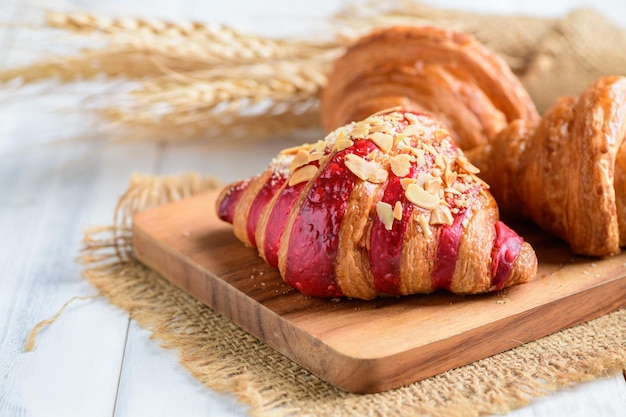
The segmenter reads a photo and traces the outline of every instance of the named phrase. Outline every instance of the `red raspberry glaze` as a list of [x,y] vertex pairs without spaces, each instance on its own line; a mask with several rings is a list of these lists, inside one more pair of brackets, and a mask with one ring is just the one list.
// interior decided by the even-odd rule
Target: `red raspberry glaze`
[[243,180],[232,184],[220,204],[218,208],[218,216],[220,219],[232,224],[233,223],[234,215],[235,208],[244,190],[246,189],[250,182],[250,180]]
[[463,227],[462,223],[467,213],[466,209],[463,212],[458,214],[451,225],[443,225],[440,230],[439,241],[437,249],[437,256],[432,274],[431,275],[434,287],[440,289],[450,290],[452,278],[458,258],[458,254],[460,239],[463,232]]
[[305,295],[324,297],[336,297],[343,295],[336,281],[334,269],[339,238],[339,229],[352,191],[358,179],[346,166],[344,161],[347,154],[352,153],[364,157],[377,147],[370,141],[356,141],[354,145],[333,155],[328,163],[314,180],[301,206],[292,226],[288,248],[284,278],[287,283]]
[[492,253],[492,263],[491,267],[492,273],[492,285],[498,290],[503,288],[511,272],[513,264],[517,258],[521,249],[523,242],[523,238],[499,220],[495,225],[496,229],[496,238]]
[[274,173],[269,178],[255,197],[250,207],[247,222],[247,231],[248,237],[252,245],[256,246],[255,232],[261,213],[276,193],[282,186],[287,178],[282,175]]
[[280,192],[269,215],[265,230],[265,238],[263,248],[263,252],[267,263],[274,268],[278,268],[278,252],[280,245],[280,241],[288,219],[290,214],[297,199],[306,183],[300,183],[293,186],[286,185]]
[[[393,222],[391,230],[387,230],[381,220],[376,215],[370,234],[370,242],[369,261],[374,280],[374,285],[377,291],[395,295],[400,295],[399,289],[401,256],[404,238],[411,215],[415,206],[404,197],[404,191],[400,182],[401,178],[391,174],[381,201],[389,204],[393,207],[398,200],[402,203],[402,220]],[[407,177],[415,177],[416,170],[413,165]]]

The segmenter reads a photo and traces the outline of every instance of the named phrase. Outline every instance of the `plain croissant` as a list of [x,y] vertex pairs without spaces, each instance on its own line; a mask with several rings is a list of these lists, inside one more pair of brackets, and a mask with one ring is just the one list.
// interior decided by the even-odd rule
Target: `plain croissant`
[[593,83],[578,97],[559,98],[546,112],[538,124],[518,120],[506,127],[491,144],[471,150],[467,155],[481,170],[481,177],[489,183],[503,213],[510,216],[519,215],[530,218],[542,227],[568,242],[575,253],[586,255],[601,256],[616,254],[626,245],[626,147],[623,142],[626,135],[626,77],[611,76],[602,78]]
[[329,131],[352,121],[360,120],[381,110],[398,106],[409,111],[424,112],[434,115],[451,134],[456,145],[465,150],[488,143],[513,120],[520,119],[533,123],[539,120],[538,113],[529,95],[504,61],[493,54],[471,36],[435,27],[396,26],[376,30],[360,39],[348,48],[344,55],[335,62],[321,97],[321,118],[325,129]]
[[370,299],[382,294],[400,295],[431,292],[440,289],[463,294],[488,292],[528,281],[536,274],[537,260],[532,247],[498,219],[498,208],[486,184],[475,175],[477,171],[453,142],[447,130],[432,116],[403,111],[386,111],[336,129],[323,140],[282,151],[262,174],[230,185],[223,190],[216,203],[220,218],[233,224],[236,236],[247,245],[256,247],[269,265],[277,267],[286,282],[305,295]]

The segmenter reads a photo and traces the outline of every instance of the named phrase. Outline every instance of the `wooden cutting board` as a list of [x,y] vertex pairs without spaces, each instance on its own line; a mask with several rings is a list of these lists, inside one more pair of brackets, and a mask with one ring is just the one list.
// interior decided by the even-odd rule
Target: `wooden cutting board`
[[477,296],[457,296],[443,292],[427,295],[382,298],[371,301],[340,299],[317,299],[303,296],[283,283],[279,274],[265,264],[254,249],[244,247],[233,235],[231,226],[219,220],[214,211],[215,191],[139,213],[134,220],[133,235],[136,257],[176,285],[321,378],[343,390],[361,393],[379,392],[401,386],[489,356],[607,313],[626,305],[626,253],[602,260],[573,256],[563,244],[527,226],[517,230],[534,245],[539,261],[538,275],[532,282],[497,293]]

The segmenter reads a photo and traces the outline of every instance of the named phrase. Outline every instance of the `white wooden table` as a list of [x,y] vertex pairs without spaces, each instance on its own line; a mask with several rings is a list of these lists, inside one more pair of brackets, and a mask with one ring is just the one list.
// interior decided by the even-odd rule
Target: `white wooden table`
[[[88,119],[79,112],[81,91],[42,97],[35,90],[17,99],[0,89],[0,416],[181,416],[246,415],[246,407],[229,395],[209,391],[192,378],[177,361],[175,352],[163,349],[120,310],[101,299],[74,302],[59,320],[40,334],[35,350],[26,354],[22,348],[29,331],[40,320],[51,317],[71,296],[96,294],[94,289],[80,277],[80,266],[74,261],[81,245],[82,231],[89,226],[111,224],[114,205],[134,172],[161,174],[195,170],[228,181],[258,173],[279,149],[294,142],[285,137],[257,144],[253,152],[239,153],[235,144],[200,143],[162,146],[147,142],[104,146],[91,142],[45,144],[88,132]],[[116,15],[127,14],[173,18],[190,18],[230,24],[258,33],[283,35],[312,28],[347,1],[317,0],[215,1],[185,0],[97,1],[71,0],[34,3],[21,0],[3,0],[0,4],[0,21],[23,20],[38,13],[33,5],[70,10],[74,7]],[[509,416],[626,416],[626,383],[622,374],[611,378],[578,385],[514,411]],[[476,1],[470,6],[461,1],[432,1],[438,5],[506,13],[517,12],[558,16],[585,1]],[[0,67],[33,58],[44,39],[28,40],[23,30],[0,28]],[[626,27],[626,4],[621,0],[595,2],[600,10]]]

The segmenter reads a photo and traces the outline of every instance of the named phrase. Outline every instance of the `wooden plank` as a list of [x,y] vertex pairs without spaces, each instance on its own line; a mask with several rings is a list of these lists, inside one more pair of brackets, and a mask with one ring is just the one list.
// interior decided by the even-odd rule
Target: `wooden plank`
[[[56,414],[67,416],[81,415],[110,416],[113,408],[128,320],[127,315],[103,301],[79,301],[67,308],[59,320],[41,332],[33,352],[24,353],[23,345],[30,330],[40,321],[54,315],[65,302],[75,296],[94,295],[96,291],[81,279],[80,266],[74,260],[79,252],[83,227],[89,221],[96,221],[99,213],[106,210],[109,217],[112,207],[100,204],[105,200],[113,203],[116,190],[105,186],[112,176],[121,175],[119,168],[101,172],[102,166],[93,159],[85,171],[79,169],[80,175],[70,167],[60,168],[71,155],[80,156],[69,150],[30,150],[28,158],[6,158],[0,166],[0,178],[12,178],[3,183],[0,207],[0,229],[3,237],[0,241],[0,266],[2,285],[0,296],[0,368],[3,378],[0,388],[0,415],[18,415],[17,410],[31,416]],[[107,164],[122,157],[118,152],[100,154]],[[17,140],[23,136],[11,136]],[[74,397],[80,400],[67,401]]]
[[[0,277],[2,290],[0,296],[0,415],[17,415],[40,416],[50,415],[103,417],[112,415],[125,345],[128,315],[104,300],[78,301],[70,305],[56,322],[40,331],[33,352],[23,352],[23,345],[30,331],[39,321],[50,318],[72,297],[97,294],[96,290],[81,278],[81,266],[75,262],[81,246],[82,232],[86,226],[110,223],[117,196],[123,192],[131,172],[136,168],[147,169],[146,162],[138,162],[140,157],[149,159],[154,144],[134,144],[130,146],[106,148],[84,160],[84,150],[76,151],[71,145],[50,149],[30,149],[28,155],[4,159],[0,165],[1,192],[0,199]],[[15,131],[11,138],[27,144],[25,135]]]
[[134,225],[134,244],[137,257],[180,287],[315,374],[342,389],[355,392],[376,392],[394,388],[497,353],[619,308],[626,304],[626,254],[600,261],[574,257],[562,244],[540,233],[524,234],[535,245],[540,261],[538,277],[530,283],[497,294],[463,297],[442,292],[401,298],[389,297],[371,301],[318,299],[303,296],[285,285],[277,272],[264,264],[254,249],[244,247],[233,237],[231,226],[217,219],[213,208],[216,192],[198,196],[137,214]]
[[[81,266],[75,261],[80,252],[83,229],[88,226],[110,224],[117,199],[125,189],[130,175],[137,170],[145,171],[154,168],[155,143],[133,143],[126,146],[104,146],[91,140],[88,119],[76,113],[58,116],[51,110],[52,101],[61,108],[78,108],[81,99],[77,95],[60,93],[50,97],[9,101],[0,110],[0,232],[0,276],[2,289],[0,296],[0,415],[20,415],[109,416],[113,413],[129,316],[103,300],[76,302],[68,307],[60,318],[38,335],[34,351],[24,352],[23,347],[30,330],[40,321],[51,317],[73,296],[95,295],[96,290],[81,278]],[[50,145],[67,134],[71,137],[80,132],[84,140]]]
[[[124,155],[100,150],[97,158],[85,159],[88,143],[46,147],[37,145],[57,139],[67,131],[67,117],[55,119],[49,105],[53,100],[59,107],[76,108],[79,98],[59,95],[47,100],[26,95],[18,100],[11,89],[0,89],[0,203],[0,334],[0,416],[110,416],[113,408],[128,320],[128,316],[103,300],[77,301],[69,306],[59,320],[39,334],[33,352],[24,352],[23,347],[30,330],[40,321],[51,317],[73,296],[94,295],[94,289],[80,277],[80,265],[74,262],[80,247],[81,233],[86,221],[102,222],[104,210],[109,221],[117,190],[106,186],[111,177],[127,180],[127,173],[121,171],[112,161],[124,159]],[[0,68],[14,65],[29,56],[35,58],[38,47],[26,27],[19,25],[0,29]],[[20,23],[33,11],[33,5],[22,1],[9,0],[0,5],[3,23]],[[69,125],[78,129],[86,127],[85,115],[81,118],[74,118]]]
[[135,322],[131,322],[129,330],[116,406],[114,415],[118,417],[148,416],[155,417],[177,416],[192,417],[212,416],[233,417],[245,415],[247,406],[236,401],[235,396],[208,390],[178,363],[177,351],[162,348],[150,338],[151,331],[140,328]]

